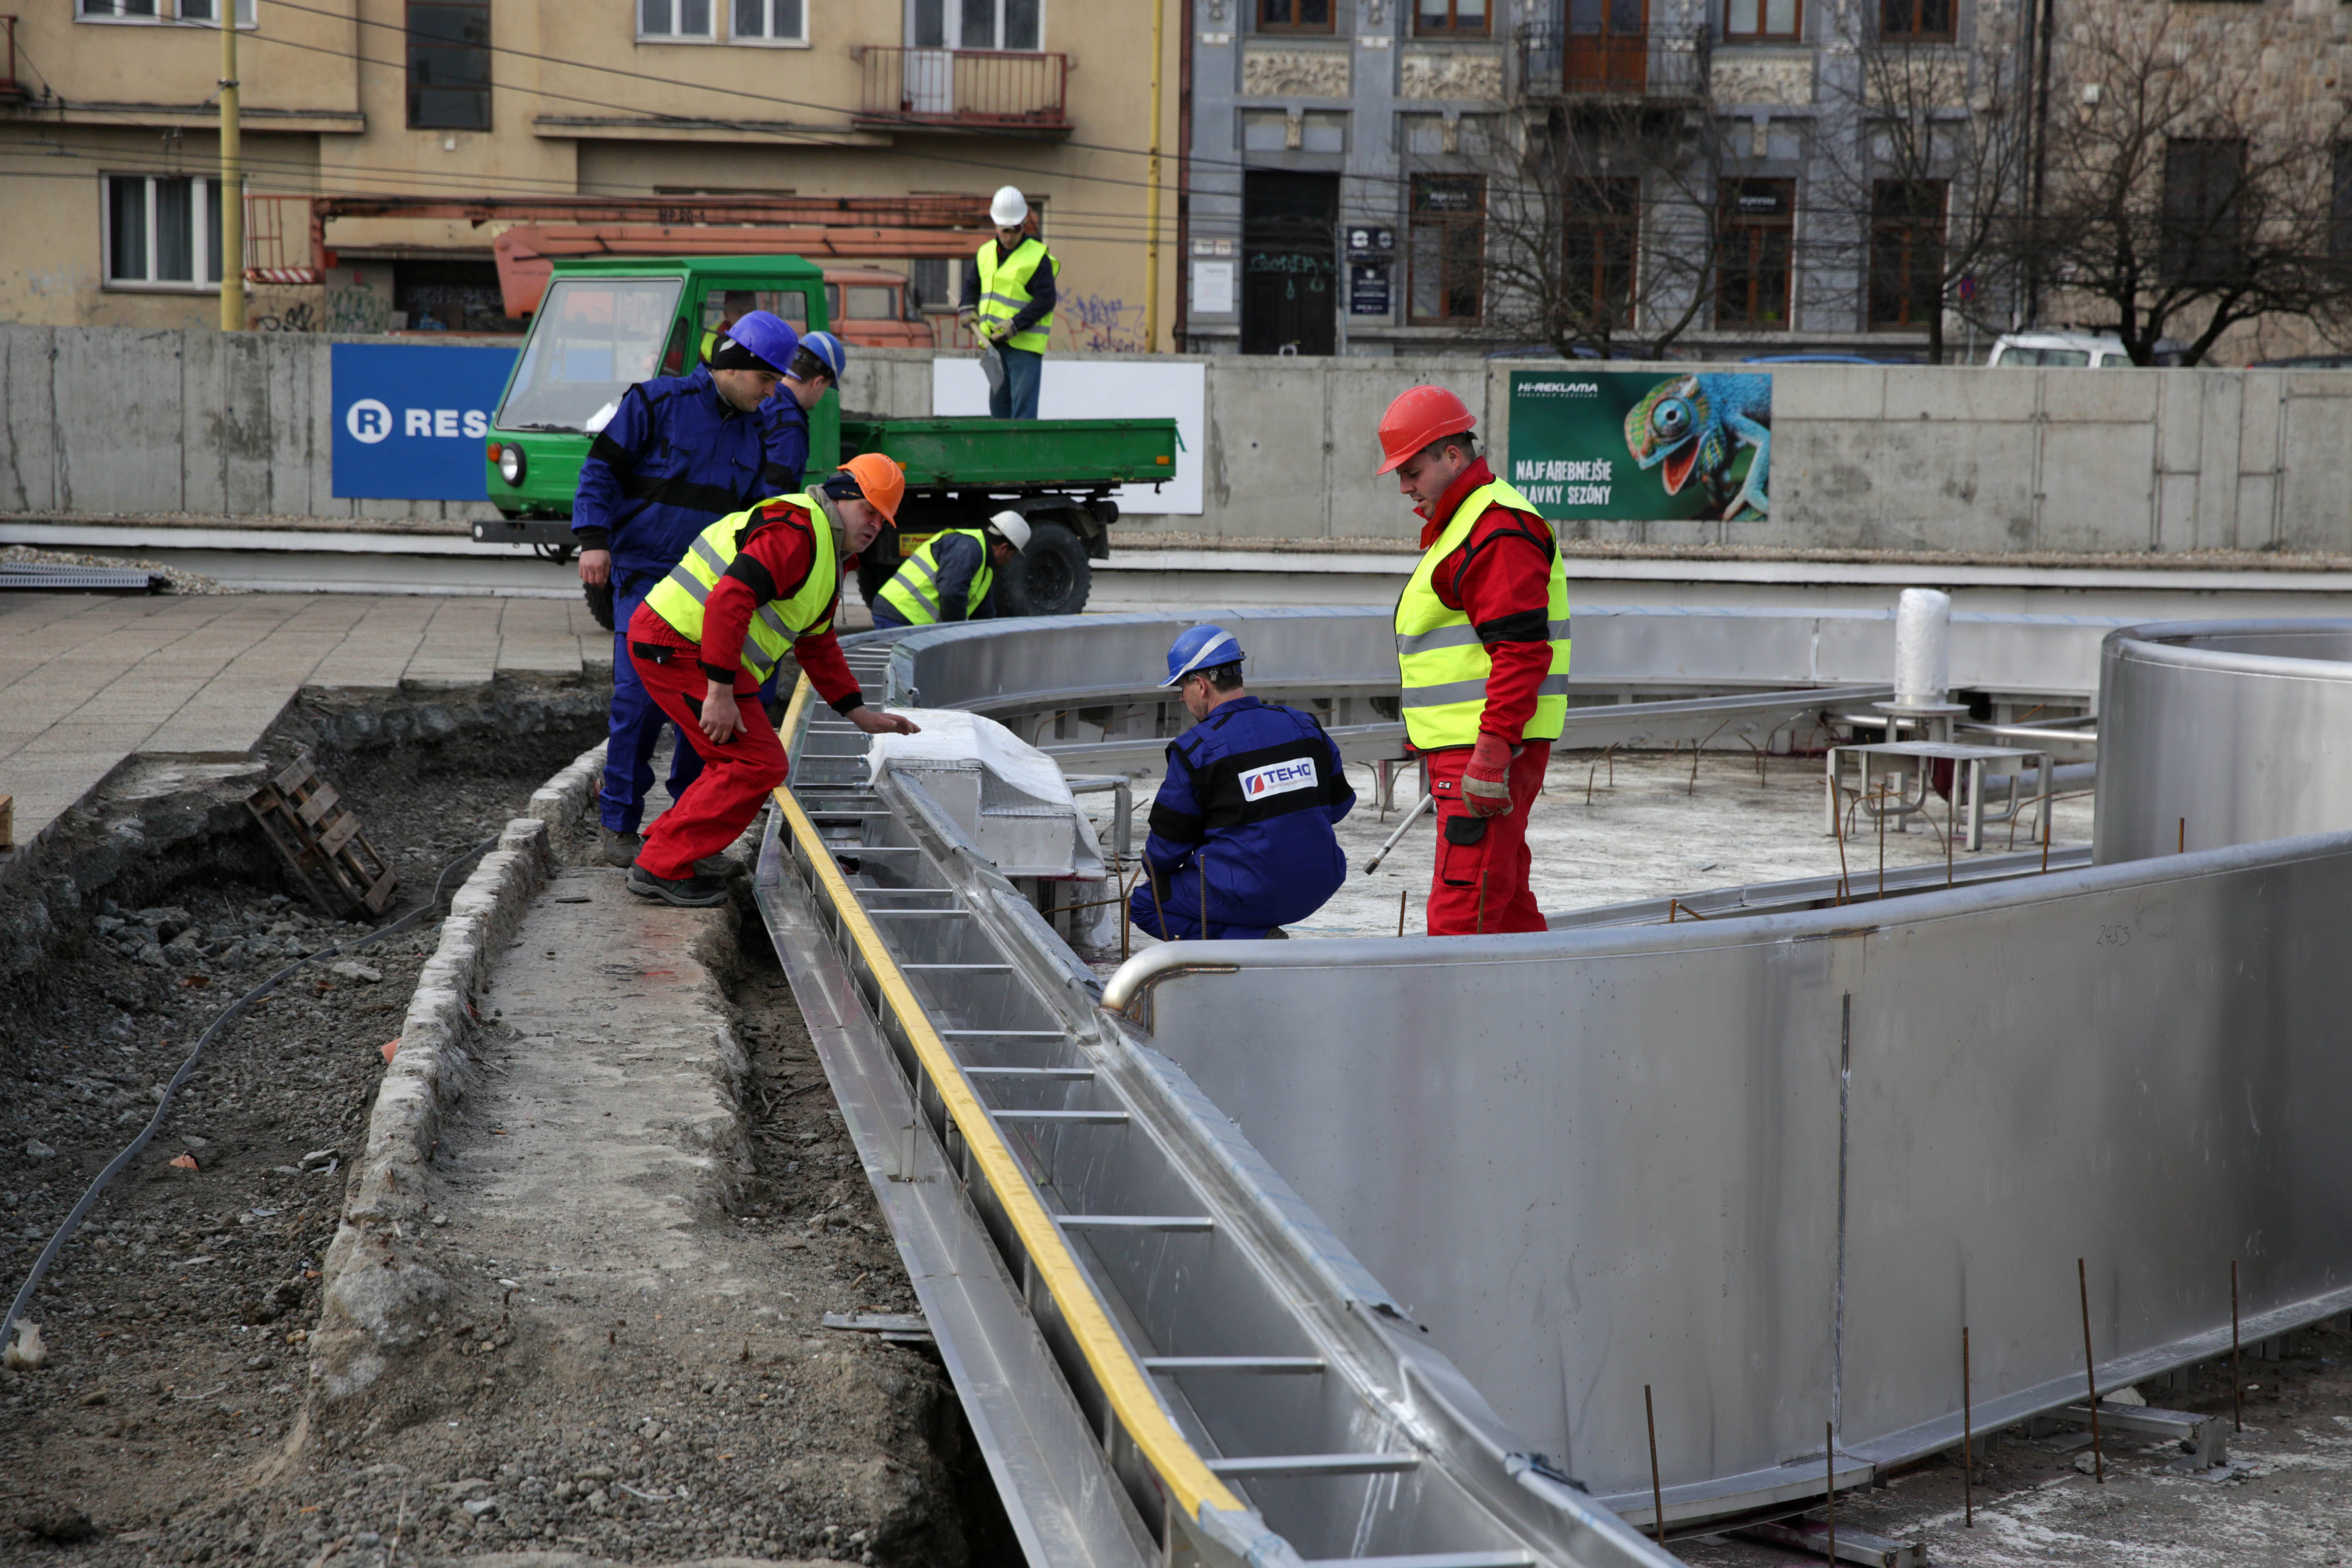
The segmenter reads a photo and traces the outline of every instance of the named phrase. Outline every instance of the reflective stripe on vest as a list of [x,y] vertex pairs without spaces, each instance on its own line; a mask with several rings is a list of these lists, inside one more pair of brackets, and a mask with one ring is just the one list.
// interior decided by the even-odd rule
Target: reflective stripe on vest
[[934,535],[907,560],[882,589],[878,596],[894,608],[908,626],[931,625],[941,619],[938,591],[938,561],[933,550],[942,540],[959,536],[973,538],[981,544],[981,565],[971,580],[963,618],[969,620],[979,609],[993,582],[989,544],[982,530],[949,530]]
[[814,494],[798,493],[718,520],[697,537],[673,571],[646,596],[646,604],[681,636],[699,644],[702,639],[704,605],[755,524],[797,528],[811,537],[814,549],[811,570],[800,587],[787,597],[757,605],[750,620],[742,651],[742,668],[758,681],[764,681],[798,637],[824,631],[831,626],[828,612],[839,590],[840,570],[830,521]]
[[[996,240],[984,241],[976,255],[982,295],[975,311],[976,323],[982,327],[1008,325],[1033,300],[1027,286],[1040,263],[1051,260],[1047,248],[1035,237],[1026,237],[1000,265]],[[1051,308],[1032,326],[1005,340],[1005,346],[1040,353],[1046,351],[1054,312]]]
[[[1410,742],[1421,750],[1475,743],[1486,700],[1492,658],[1465,611],[1447,608],[1432,584],[1437,565],[1465,542],[1475,523],[1493,505],[1534,515],[1536,507],[1509,484],[1496,480],[1474,489],[1459,505],[1417,565],[1398,601],[1394,626],[1402,687],[1402,706]],[[1551,653],[1550,669],[1538,686],[1536,707],[1519,739],[1557,740],[1564,729],[1570,655],[1570,623],[1563,560],[1555,547],[1549,565],[1547,616]]]

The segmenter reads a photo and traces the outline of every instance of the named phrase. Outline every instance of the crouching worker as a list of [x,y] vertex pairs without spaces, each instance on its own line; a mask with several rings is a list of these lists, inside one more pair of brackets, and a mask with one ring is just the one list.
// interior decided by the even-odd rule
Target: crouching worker
[[995,570],[1008,566],[1029,542],[1031,527],[1020,514],[1007,509],[992,516],[984,529],[946,530],[930,537],[899,569],[880,592],[871,607],[876,627],[921,626],[939,623],[992,618],[1004,613]]
[[903,472],[890,458],[861,454],[815,489],[772,500],[714,522],[695,540],[677,566],[649,593],[628,626],[631,660],[648,692],[704,761],[701,773],[646,834],[626,882],[632,892],[688,908],[719,904],[727,897],[723,877],[698,873],[696,862],[734,842],[787,773],[787,757],[758,697],[760,686],[789,650],[821,697],[865,732],[915,733],[910,721],[866,706],[832,630],[843,574],[894,513],[904,490]]
[[1150,811],[1144,877],[1129,898],[1129,917],[1139,928],[1162,940],[1284,937],[1281,926],[1318,910],[1344,882],[1347,863],[1332,828],[1355,805],[1337,747],[1312,715],[1251,697],[1244,689],[1241,647],[1224,628],[1207,625],[1181,632],[1169,652],[1166,688],[1175,688],[1196,724],[1168,747],[1168,771]]

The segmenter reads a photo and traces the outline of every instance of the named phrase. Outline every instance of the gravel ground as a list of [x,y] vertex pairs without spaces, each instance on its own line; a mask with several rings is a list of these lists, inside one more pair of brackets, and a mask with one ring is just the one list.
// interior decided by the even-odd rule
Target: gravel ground
[[[757,1164],[711,1245],[732,1249],[774,1306],[754,1331],[689,1293],[682,1310],[565,1336],[557,1302],[533,1316],[520,1258],[464,1258],[434,1341],[367,1397],[336,1407],[310,1398],[304,1345],[318,1312],[318,1274],[393,1037],[439,923],[430,920],[366,951],[346,973],[310,967],[219,1037],[149,1148],[110,1187],[34,1300],[48,1360],[40,1371],[0,1373],[0,1563],[311,1564],[400,1565],[523,1548],[657,1563],[732,1555],[953,1564],[1020,1560],[935,1352],[823,1329],[825,1310],[912,1311],[915,1305],[780,973],[756,941],[730,998],[754,1068],[749,1099]],[[365,933],[290,900],[275,866],[260,860],[163,889],[141,909],[105,904],[79,960],[40,975],[0,1010],[0,1068],[19,1090],[0,1099],[0,1287],[12,1292],[91,1176],[139,1131],[191,1043],[220,1009],[288,958]],[[442,863],[494,833],[584,739],[549,732],[499,746],[477,741],[394,749],[321,764],[402,876],[395,915],[426,895]],[[561,846],[575,860],[593,854],[593,819]]]

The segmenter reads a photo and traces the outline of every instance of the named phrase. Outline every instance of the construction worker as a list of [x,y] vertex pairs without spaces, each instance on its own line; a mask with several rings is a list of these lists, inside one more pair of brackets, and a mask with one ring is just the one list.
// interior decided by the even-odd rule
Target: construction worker
[[1472,414],[1452,391],[1423,384],[1394,399],[1379,424],[1382,473],[1393,471],[1423,521],[1423,554],[1398,603],[1394,623],[1402,683],[1402,706],[1411,746],[1425,757],[1438,813],[1438,845],[1425,927],[1433,936],[1548,930],[1528,885],[1528,817],[1565,717],[1571,641],[1564,566],[1553,532],[1526,497],[1495,477],[1476,448]]
[[1035,419],[1044,353],[1047,346],[1057,294],[1057,263],[1041,240],[1024,232],[1030,210],[1022,191],[1008,184],[995,192],[990,211],[997,234],[980,247],[974,267],[966,270],[961,310],[967,324],[978,337],[995,346],[1004,364],[1003,384],[991,387],[991,416],[1002,419]]
[[713,327],[703,333],[699,347],[702,362],[709,363],[719,342],[730,334],[736,323],[745,315],[757,309],[757,292],[748,289],[727,289],[720,296],[720,316]]
[[703,760],[699,773],[646,834],[626,881],[631,892],[688,908],[718,904],[727,897],[723,877],[697,871],[697,862],[734,842],[787,773],[786,754],[757,694],[762,683],[788,652],[824,700],[866,733],[916,733],[911,721],[867,706],[833,633],[843,574],[895,512],[905,489],[902,468],[879,454],[861,454],[815,489],[772,500],[711,523],[646,596],[628,626],[628,655],[644,687]]
[[1163,688],[1174,688],[1195,724],[1167,748],[1168,770],[1150,813],[1143,879],[1129,897],[1129,920],[1162,940],[1284,938],[1283,923],[1306,918],[1322,906],[1346,879],[1346,861],[1332,828],[1355,805],[1338,749],[1314,716],[1247,695],[1240,665],[1245,653],[1229,631],[1212,625],[1187,628],[1171,644]]
[[811,447],[808,415],[836,384],[846,361],[845,346],[831,332],[816,331],[801,336],[777,395],[761,406],[767,423],[770,459],[777,472],[772,475],[770,495],[797,491],[802,486]]
[[[614,697],[609,713],[606,764],[598,796],[601,851],[610,864],[626,866],[637,850],[646,795],[653,783],[652,760],[665,720],[639,683],[626,649],[626,627],[641,602],[713,520],[796,488],[807,450],[805,434],[795,450],[761,415],[798,354],[799,339],[789,324],[769,312],[751,311],[716,344],[709,362],[684,376],[656,378],[630,386],[593,444],[579,478],[571,528],[580,544],[579,574],[600,622],[614,628]],[[683,793],[701,765],[681,733],[668,779],[673,800]]]
[[982,529],[948,530],[933,535],[906,561],[880,592],[871,608],[877,628],[992,618],[1004,613],[996,592],[995,568],[1007,566],[1030,540],[1030,525],[1018,512],[1008,510],[995,514]]

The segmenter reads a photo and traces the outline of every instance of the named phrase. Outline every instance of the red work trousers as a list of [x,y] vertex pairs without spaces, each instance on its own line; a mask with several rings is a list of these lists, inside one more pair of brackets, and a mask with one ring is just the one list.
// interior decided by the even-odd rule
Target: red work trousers
[[1507,815],[1485,818],[1485,831],[1476,843],[1462,844],[1449,838],[1448,825],[1456,818],[1474,819],[1461,795],[1462,777],[1472,754],[1471,747],[1452,747],[1426,752],[1432,789],[1437,803],[1437,845],[1432,888],[1425,911],[1426,931],[1433,936],[1548,931],[1528,883],[1532,857],[1525,840],[1529,813],[1546,774],[1550,742],[1528,742],[1510,763],[1508,776],[1512,809]]
[[673,880],[691,877],[698,859],[722,851],[748,827],[772,790],[785,781],[788,757],[754,689],[735,693],[742,727],[725,744],[711,742],[699,726],[701,704],[709,684],[694,649],[677,649],[667,662],[657,663],[638,654],[633,645],[630,657],[644,688],[703,760],[703,771],[646,831],[635,863],[653,876]]

